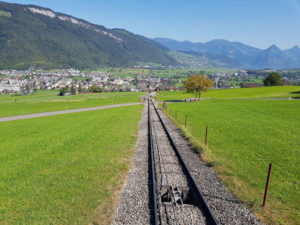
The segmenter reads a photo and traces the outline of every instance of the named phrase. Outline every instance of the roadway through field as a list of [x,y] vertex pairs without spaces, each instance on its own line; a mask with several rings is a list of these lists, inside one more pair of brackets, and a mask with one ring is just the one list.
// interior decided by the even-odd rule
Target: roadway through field
[[34,118],[50,116],[63,114],[80,112],[89,111],[91,111],[103,109],[114,108],[128,106],[140,105],[142,103],[124,103],[126,104],[121,104],[109,105],[93,107],[85,108],[72,109],[68,110],[59,111],[47,112],[31,114],[22,115],[6,117],[0,118],[0,122],[5,122],[17,120]]

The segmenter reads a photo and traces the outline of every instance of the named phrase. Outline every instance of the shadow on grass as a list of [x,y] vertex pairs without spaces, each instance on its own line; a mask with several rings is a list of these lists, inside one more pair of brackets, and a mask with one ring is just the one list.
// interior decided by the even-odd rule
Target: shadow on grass
[[300,91],[292,91],[294,92],[290,92],[289,94],[300,94]]
[[294,91],[289,93],[290,94],[297,95],[292,97],[294,99],[300,99],[300,91]]

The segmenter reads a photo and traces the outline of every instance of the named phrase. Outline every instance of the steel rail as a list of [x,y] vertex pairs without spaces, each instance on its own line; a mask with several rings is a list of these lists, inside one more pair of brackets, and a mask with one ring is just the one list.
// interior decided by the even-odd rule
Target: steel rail
[[[208,224],[214,225],[218,225],[218,224],[215,218],[203,196],[197,184],[192,176],[192,175],[183,159],[172,138],[164,123],[155,106],[152,100],[153,99],[150,99],[154,109],[158,117],[167,136],[169,140],[171,145],[175,152],[181,164],[183,169],[187,176],[188,182],[194,196],[197,200],[197,202],[198,206],[202,207],[202,208],[206,215],[207,221],[208,219]],[[149,107],[148,110],[150,109]]]
[[151,172],[152,184],[153,206],[153,223],[154,225],[158,225],[158,221],[157,206],[157,201],[156,182],[155,169],[154,160],[154,156],[152,138],[152,134],[150,118],[150,98],[148,98],[148,146],[150,158]]
[[[163,172],[165,175],[167,183],[169,183],[168,178],[167,172],[164,164],[162,159],[163,159],[161,155],[161,151],[159,147],[158,140],[158,136],[154,125],[152,130],[152,127],[151,129],[151,133],[153,132],[155,136],[156,148],[158,155],[158,159],[160,174],[160,187],[158,196],[161,197],[161,191],[162,185],[161,187],[162,182],[162,178],[163,178],[162,174],[162,170],[161,168],[163,167],[164,172]],[[173,217],[174,215],[175,224],[178,225],[179,225],[179,223],[177,217],[178,217],[175,208],[175,207],[172,203]],[[154,118],[150,118],[151,121]],[[153,144],[153,139],[152,142]],[[157,172],[156,170],[154,171]],[[160,215],[160,210],[159,213]],[[156,168],[157,168],[156,166],[155,170]],[[151,125],[151,122],[150,123]],[[153,138],[153,135],[152,136]]]

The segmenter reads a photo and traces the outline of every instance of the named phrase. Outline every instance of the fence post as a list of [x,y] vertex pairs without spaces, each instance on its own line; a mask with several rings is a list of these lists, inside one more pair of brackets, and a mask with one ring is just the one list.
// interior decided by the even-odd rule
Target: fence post
[[205,146],[207,146],[208,132],[208,126],[206,126],[206,130],[205,141]]
[[187,126],[187,113],[185,116],[185,129]]
[[163,103],[163,107],[166,111],[167,107],[167,102],[164,101]]
[[263,203],[263,207],[265,206],[267,199],[268,192],[270,180],[271,173],[272,167],[272,163],[270,163],[269,166],[268,174],[265,188],[264,198]]

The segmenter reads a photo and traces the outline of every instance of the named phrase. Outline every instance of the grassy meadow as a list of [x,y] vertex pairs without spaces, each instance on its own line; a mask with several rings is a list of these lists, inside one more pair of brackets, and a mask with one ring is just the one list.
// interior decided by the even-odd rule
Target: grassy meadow
[[[145,76],[149,75],[161,77],[169,77],[174,78],[174,75],[177,75],[185,77],[189,74],[202,74],[223,73],[233,73],[237,71],[237,69],[223,68],[180,68],[182,69],[177,68],[161,69],[139,68],[123,68],[102,67],[97,70],[97,72],[110,72],[110,75],[123,77],[140,75]],[[91,70],[86,71],[87,72]]]
[[[45,117],[0,123],[0,224],[110,224],[117,203],[118,193],[129,169],[138,131],[138,124],[141,117],[142,105],[133,106]],[[24,104],[26,104],[26,97],[24,97]]]
[[[168,103],[168,114],[199,149],[203,151],[203,157],[212,163],[218,175],[233,192],[253,210],[261,218],[269,224],[300,224],[300,141],[299,137],[300,131],[300,101],[296,100],[245,100],[216,99],[190,103]],[[269,162],[273,164],[268,200],[265,209],[261,208]],[[236,91],[238,96],[244,96],[241,89],[223,90],[209,91],[206,95],[213,96],[232,96],[230,91]],[[260,92],[247,96],[255,96],[264,97],[269,93],[270,97],[277,93],[284,93],[282,89],[287,87],[280,87],[276,91],[270,87],[270,92],[264,94]],[[208,148],[204,148],[206,126],[208,126]],[[187,129],[184,128],[185,114],[189,115]],[[295,91],[300,87],[288,87],[286,92]],[[178,121],[174,119],[177,110]],[[249,92],[254,90],[244,89]]]
[[66,96],[58,96],[58,90],[45,91],[39,91],[30,95],[24,96],[0,95],[0,117],[10,116],[17,115],[35,113],[43,112],[64,110],[69,109],[81,108],[106,105],[113,104],[117,104],[133,102],[141,102],[141,96],[146,93],[140,92],[113,92],[95,93],[81,94]]
[[[300,86],[278,86],[276,87],[270,87],[248,88],[226,89],[211,89],[206,92],[202,92],[201,97],[204,98],[232,99],[245,98],[286,98],[293,97],[300,98]],[[196,96],[191,93],[187,93],[183,91],[175,91],[171,92],[161,92],[157,94],[161,101],[172,100],[180,100],[189,98],[193,98]]]

